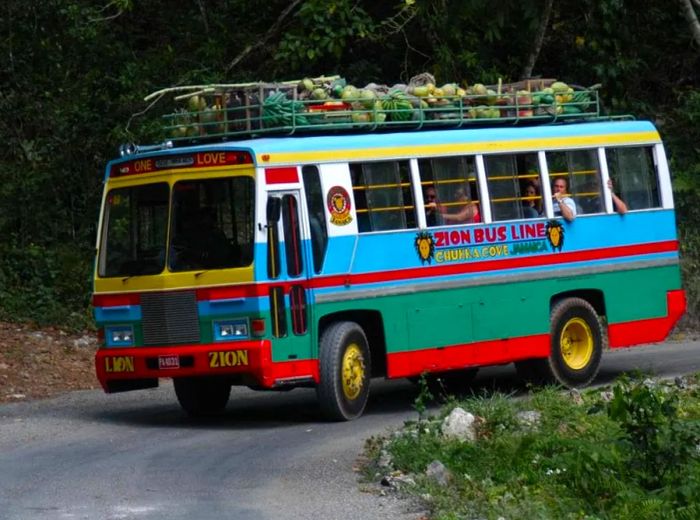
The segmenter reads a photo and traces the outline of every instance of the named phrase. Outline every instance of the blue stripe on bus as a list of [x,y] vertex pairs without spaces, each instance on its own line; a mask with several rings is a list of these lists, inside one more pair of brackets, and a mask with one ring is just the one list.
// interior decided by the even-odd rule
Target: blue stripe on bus
[[[562,252],[570,252],[675,240],[676,235],[674,214],[670,209],[649,212],[629,213],[624,216],[614,215],[591,216],[578,218],[572,223],[564,223],[564,238]],[[412,268],[422,265],[414,244],[419,229],[401,232],[375,233],[360,236],[352,269],[353,274],[377,271]],[[472,237],[475,230],[480,227],[491,229],[505,226],[510,233],[511,225],[527,224],[527,220],[492,224],[485,226],[435,228],[429,229],[435,238],[436,233],[469,230]],[[505,241],[479,242],[452,244],[442,249],[478,248],[508,244],[510,249],[517,242],[534,242],[548,239],[528,239],[513,241],[509,239]],[[328,269],[324,269],[324,274],[333,274],[332,266],[342,267],[336,273],[348,272],[344,257],[336,258],[334,238],[327,249],[335,257],[328,264]],[[547,253],[552,251],[547,242]]]
[[122,306],[102,307],[94,307],[94,315],[96,322],[100,323],[111,322],[124,322],[141,320],[142,316],[141,305],[120,305]]
[[[439,227],[440,228],[402,230],[336,237],[330,237],[321,275],[354,274],[419,267],[423,264],[416,250],[415,240],[418,233],[426,231],[432,234],[468,231],[473,235],[475,229],[494,229],[505,226],[508,233],[508,240],[491,242],[452,244],[442,249],[468,248],[507,244],[512,248],[515,244],[548,240],[540,238],[512,240],[511,234],[512,226],[537,223],[547,223],[547,218],[493,223],[488,225]],[[608,214],[581,216],[571,223],[558,219],[563,224],[564,238],[562,252],[567,252],[625,246],[673,240],[677,239],[674,212],[666,208],[636,212],[632,211],[624,215]],[[262,243],[255,243],[255,257],[262,260],[255,263],[255,279],[268,281],[266,269],[266,246]],[[286,266],[285,253],[283,245],[280,249],[281,266]],[[290,281],[283,274],[277,281]],[[310,250],[307,239],[305,246],[306,251]],[[313,259],[308,255],[307,261],[311,264]],[[547,253],[552,251],[547,242]],[[281,270],[286,272],[286,267]]]
[[266,312],[270,310],[269,299],[262,297],[258,298],[254,297],[239,298],[233,298],[217,300],[202,301],[198,302],[198,312],[200,317],[225,315],[248,314],[259,312]]

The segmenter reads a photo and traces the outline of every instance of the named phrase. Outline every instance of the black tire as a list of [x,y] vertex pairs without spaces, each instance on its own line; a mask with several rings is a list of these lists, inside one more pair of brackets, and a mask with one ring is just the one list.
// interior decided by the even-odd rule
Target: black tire
[[175,378],[173,382],[177,398],[180,405],[187,414],[192,417],[201,417],[219,414],[225,409],[230,397],[231,384],[227,381],[219,378],[195,377],[191,378]]
[[585,300],[578,298],[568,298],[557,303],[551,311],[550,326],[551,349],[549,358],[528,360],[516,363],[518,374],[535,384],[558,384],[569,388],[586,386],[595,378],[599,370],[604,344],[604,335],[600,319],[592,306]]
[[327,420],[344,421],[355,419],[362,414],[368,400],[371,371],[371,361],[369,348],[365,334],[361,327],[353,322],[338,322],[330,325],[323,332],[320,339],[319,363],[320,367],[320,381],[317,387],[317,394],[322,414]]

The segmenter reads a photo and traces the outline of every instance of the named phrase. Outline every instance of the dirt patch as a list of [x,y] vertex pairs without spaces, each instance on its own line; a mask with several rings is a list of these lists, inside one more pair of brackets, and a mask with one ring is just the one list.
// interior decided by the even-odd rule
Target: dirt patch
[[94,357],[97,346],[97,340],[93,332],[77,333],[69,333],[56,328],[34,328],[28,325],[0,322],[0,402],[16,402],[25,400],[50,397],[74,390],[100,388],[95,375]]

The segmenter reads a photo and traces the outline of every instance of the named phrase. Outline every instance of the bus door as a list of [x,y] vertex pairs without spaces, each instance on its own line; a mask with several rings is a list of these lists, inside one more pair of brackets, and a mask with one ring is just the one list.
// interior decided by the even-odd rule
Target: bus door
[[311,355],[311,343],[309,335],[309,313],[307,281],[311,272],[308,252],[302,239],[302,208],[300,192],[295,190],[269,192],[266,206],[267,250],[267,276],[270,282],[269,296],[271,323],[271,333],[273,337],[273,361],[284,361],[302,359],[308,359]]

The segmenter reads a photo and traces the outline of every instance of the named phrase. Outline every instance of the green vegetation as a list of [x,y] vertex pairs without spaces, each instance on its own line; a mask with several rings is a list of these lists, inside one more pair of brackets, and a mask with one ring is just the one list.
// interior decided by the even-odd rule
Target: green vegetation
[[[366,445],[374,463],[367,466],[368,476],[408,474],[416,484],[402,488],[422,498],[431,510],[431,518],[445,520],[481,518],[580,519],[690,519],[700,517],[700,388],[696,377],[674,383],[623,377],[610,388],[568,392],[552,388],[539,389],[519,400],[500,394],[487,394],[458,401],[453,398],[435,417],[425,416],[426,389],[422,391],[417,403],[420,420],[406,424],[402,431],[388,439],[370,439]],[[473,429],[477,440],[464,440],[443,434],[443,420],[457,405],[474,415]],[[437,459],[447,468],[442,485],[437,478],[426,475],[426,468]],[[391,466],[379,468],[377,461],[389,454]]]
[[441,84],[455,81],[459,86],[514,81],[530,75],[587,85],[602,84],[601,95],[608,109],[654,120],[668,143],[677,192],[679,229],[692,320],[700,316],[700,210],[697,203],[700,186],[700,41],[682,6],[699,11],[690,0],[672,3],[662,0],[500,1],[496,10],[491,1],[398,0],[394,2],[373,2],[366,0],[272,0],[263,4],[249,0],[200,0],[193,2],[114,0],[5,0],[0,9],[0,190],[0,319],[27,320],[83,327],[88,323],[90,282],[103,168],[122,142],[149,143],[156,134],[151,122],[164,107],[145,103],[143,97],[160,88],[191,83],[270,81],[339,74],[353,84],[405,82],[418,73],[431,72]]

